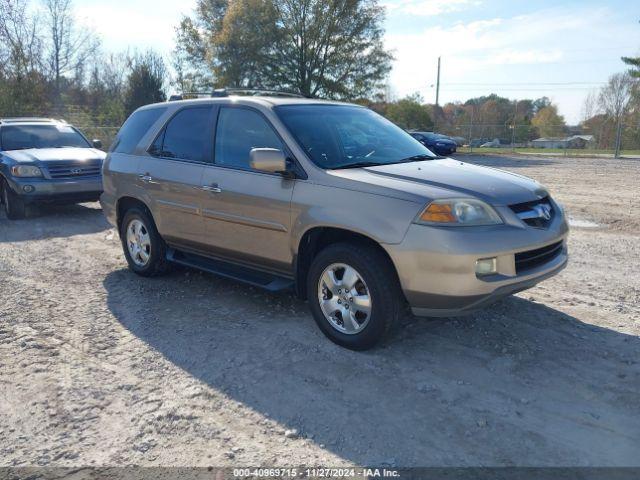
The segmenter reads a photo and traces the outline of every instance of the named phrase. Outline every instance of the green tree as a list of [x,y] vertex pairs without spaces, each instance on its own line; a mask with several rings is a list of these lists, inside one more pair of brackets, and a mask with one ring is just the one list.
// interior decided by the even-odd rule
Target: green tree
[[408,130],[425,130],[430,131],[433,127],[433,123],[427,108],[422,103],[422,99],[417,93],[406,97],[393,103],[387,105],[384,113],[387,118],[401,127]]
[[[282,43],[284,30],[277,28],[278,14],[272,3],[261,0],[238,0],[231,2],[223,20],[221,29],[215,37],[216,55],[214,66],[214,72],[218,84],[222,86],[256,88],[274,87],[273,78],[279,74],[278,61],[280,56],[274,46]],[[270,43],[264,40],[270,38]]]
[[564,117],[558,114],[557,106],[549,104],[551,105],[543,107],[535,114],[532,120],[532,125],[537,128],[538,132],[541,137],[556,137],[563,134],[566,126]]
[[130,60],[130,72],[126,81],[126,89],[124,99],[124,104],[127,115],[141,106],[148,104],[165,101],[166,97],[164,90],[164,86],[167,75],[166,67],[162,58],[151,50],[143,54],[136,54]]
[[292,90],[306,96],[350,99],[357,98],[372,98],[383,86],[383,81],[390,70],[391,54],[383,48],[383,33],[384,9],[374,0],[198,0],[195,18],[184,18],[178,28],[175,55],[182,67],[183,79],[193,78],[204,79],[219,86],[229,85]]

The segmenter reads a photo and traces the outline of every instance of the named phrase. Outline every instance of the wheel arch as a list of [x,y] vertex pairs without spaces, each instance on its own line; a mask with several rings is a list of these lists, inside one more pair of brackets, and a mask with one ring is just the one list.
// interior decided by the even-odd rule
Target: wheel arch
[[121,227],[121,223],[127,210],[133,207],[138,207],[144,210],[150,217],[157,227],[157,223],[150,209],[144,202],[137,198],[129,196],[124,196],[119,198],[116,204],[116,221],[118,232],[120,231]]
[[316,226],[307,230],[302,236],[299,242],[294,262],[295,266],[296,294],[303,299],[307,298],[306,285],[306,277],[313,260],[318,253],[330,245],[338,243],[349,243],[358,245],[365,245],[375,249],[382,253],[392,267],[397,279],[395,280],[399,281],[397,270],[393,261],[386,250],[381,246],[379,242],[364,234],[343,228],[338,227],[320,226]]

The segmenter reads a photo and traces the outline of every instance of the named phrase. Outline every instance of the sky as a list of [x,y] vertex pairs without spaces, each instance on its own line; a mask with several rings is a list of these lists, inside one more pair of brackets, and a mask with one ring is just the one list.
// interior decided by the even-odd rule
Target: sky
[[[626,69],[619,57],[640,54],[640,0],[579,1],[523,0],[379,0],[387,8],[385,45],[394,52],[395,59],[389,81],[393,96],[399,97],[418,92],[429,103],[434,103],[437,72],[437,58],[441,57],[440,103],[465,100],[472,97],[494,93],[510,98],[527,98],[550,97],[570,124],[580,122],[583,100],[589,92],[602,86],[610,75]],[[100,33],[105,51],[153,48],[168,56],[174,45],[174,29],[182,15],[192,13],[196,0],[75,0],[77,18]]]

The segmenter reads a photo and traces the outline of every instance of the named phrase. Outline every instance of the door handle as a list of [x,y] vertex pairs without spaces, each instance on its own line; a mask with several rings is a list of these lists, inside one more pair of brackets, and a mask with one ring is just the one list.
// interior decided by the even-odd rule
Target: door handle
[[138,176],[140,180],[146,183],[154,183],[152,177],[148,175],[140,174]]
[[223,190],[217,186],[219,185],[215,184],[211,184],[213,185],[204,185],[200,187],[201,190],[213,193],[221,193],[222,191]]

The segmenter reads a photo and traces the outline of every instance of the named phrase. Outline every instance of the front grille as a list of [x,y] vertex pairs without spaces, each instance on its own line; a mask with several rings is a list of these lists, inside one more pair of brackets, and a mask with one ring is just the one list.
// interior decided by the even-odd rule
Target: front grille
[[82,177],[101,176],[102,160],[93,160],[91,161],[72,161],[51,163],[46,165],[45,167],[49,174],[50,178],[54,179],[75,178]]
[[518,274],[545,264],[557,257],[562,251],[564,242],[560,241],[555,243],[538,249],[516,253],[515,256],[515,261],[516,273]]
[[548,196],[534,201],[510,205],[511,210],[527,225],[537,228],[546,228],[553,220],[555,212]]

